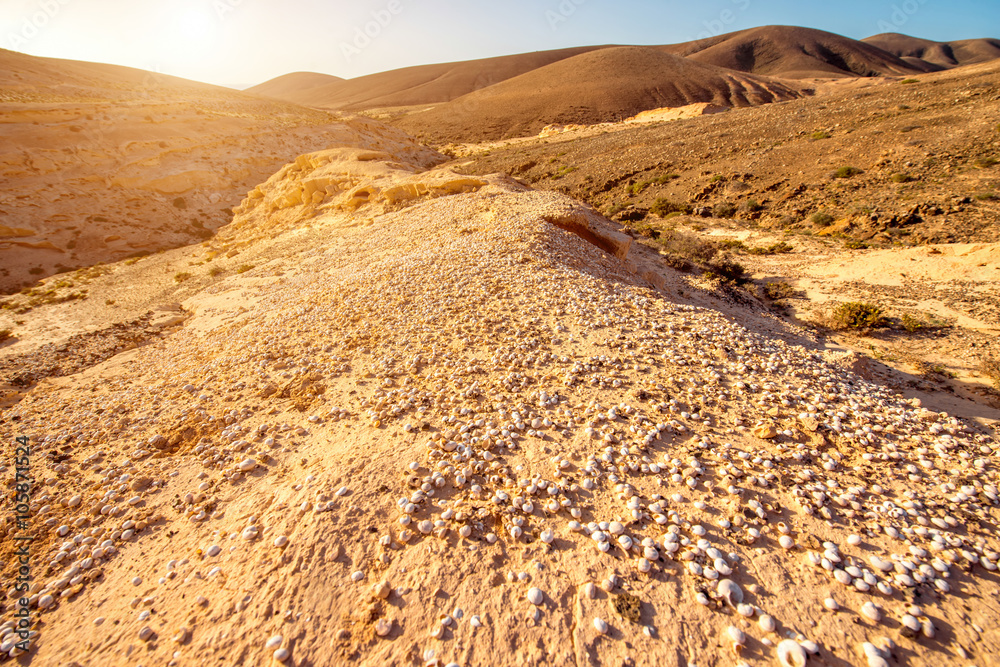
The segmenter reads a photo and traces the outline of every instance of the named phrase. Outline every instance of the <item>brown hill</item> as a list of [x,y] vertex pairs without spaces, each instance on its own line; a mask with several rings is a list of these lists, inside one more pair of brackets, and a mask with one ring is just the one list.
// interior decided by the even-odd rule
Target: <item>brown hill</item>
[[80,61],[32,56],[0,48],[0,87],[7,95],[4,99],[10,99],[10,95],[18,93],[29,94],[35,97],[39,95],[61,95],[75,98],[120,99],[167,88],[195,92],[200,95],[211,93],[227,96],[235,92],[230,89],[130,67]]
[[885,52],[877,46],[819,30],[788,26],[767,26],[730,33],[707,39],[662,47],[665,51],[703,63],[750,73],[791,78],[822,78],[852,76],[864,77],[915,73],[916,68],[890,53]]
[[948,42],[937,42],[896,33],[886,33],[867,38],[862,41],[895,55],[917,66],[923,66],[930,70],[948,69],[958,66],[981,63],[1000,58],[1000,39],[973,39]]
[[750,106],[795,98],[801,93],[784,84],[691,61],[650,47],[613,47],[575,56],[469,94],[446,104],[399,119],[398,124],[409,131],[446,139],[494,139],[535,134],[546,125],[554,123],[576,123],[589,124],[623,119],[648,109],[705,102],[726,106]]
[[[447,102],[463,95],[567,58],[606,47],[591,46],[527,53],[500,57],[409,67],[331,83],[317,87],[288,91],[282,94],[267,93],[276,97],[307,106],[354,110]],[[253,87],[249,92],[257,92],[283,77]]]
[[327,74],[312,72],[295,72],[280,76],[246,89],[243,92],[282,99],[326,85],[336,84],[345,81],[343,78]]
[[231,210],[249,190],[295,156],[336,143],[374,149],[404,145],[433,162],[434,154],[417,146],[399,131],[366,119],[339,119],[332,114],[224,88],[124,67],[36,57],[0,50],[0,198],[0,291],[10,291],[51,273],[201,241],[232,219]]

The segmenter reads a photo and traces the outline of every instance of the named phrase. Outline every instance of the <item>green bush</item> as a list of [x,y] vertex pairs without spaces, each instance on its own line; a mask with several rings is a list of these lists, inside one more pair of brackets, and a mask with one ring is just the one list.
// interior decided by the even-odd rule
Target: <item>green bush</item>
[[756,200],[751,199],[744,202],[744,208],[746,211],[751,213],[758,212],[764,209],[764,206]]
[[907,183],[916,180],[915,178],[908,174],[902,173],[892,174],[891,178],[892,182],[897,183]]
[[906,78],[901,81],[902,84],[914,84],[918,83],[918,80],[913,78]]
[[844,247],[848,249],[866,249],[870,247],[866,242],[857,240],[848,240],[844,242]]
[[733,281],[739,281],[744,278],[746,271],[745,267],[726,254],[725,255],[704,264],[706,270],[717,275],[724,280]]
[[832,174],[832,178],[837,179],[846,179],[863,173],[863,171],[859,168],[851,166],[846,166],[838,169]]
[[831,135],[826,131],[820,131],[815,132],[810,135],[810,139],[814,140],[820,140],[830,138]]
[[861,330],[878,328],[885,325],[884,311],[878,306],[873,304],[861,302],[845,302],[836,307],[833,311],[832,316],[834,324],[839,328]]
[[925,322],[907,313],[902,315],[901,320],[902,325],[907,331],[912,333],[922,329],[926,326]]
[[825,211],[821,211],[812,215],[811,220],[814,225],[821,227],[826,227],[834,223],[836,217]]
[[980,168],[989,168],[994,166],[998,164],[997,158],[990,156],[988,157],[980,158],[975,161],[976,166]]

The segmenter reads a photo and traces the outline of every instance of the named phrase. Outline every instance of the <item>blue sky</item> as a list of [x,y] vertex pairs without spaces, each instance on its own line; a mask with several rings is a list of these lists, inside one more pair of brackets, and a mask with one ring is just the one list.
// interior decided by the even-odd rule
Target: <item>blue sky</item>
[[761,25],[780,24],[813,27],[857,38],[890,31],[941,41],[977,37],[1000,37],[1000,0],[846,0],[816,2],[807,0],[706,0],[693,4],[675,0],[509,0],[505,2],[422,0],[5,0],[0,3],[0,47],[37,55],[122,64],[225,85],[250,85],[287,72],[309,70],[349,77],[406,66],[591,44],[661,44],[674,43]]

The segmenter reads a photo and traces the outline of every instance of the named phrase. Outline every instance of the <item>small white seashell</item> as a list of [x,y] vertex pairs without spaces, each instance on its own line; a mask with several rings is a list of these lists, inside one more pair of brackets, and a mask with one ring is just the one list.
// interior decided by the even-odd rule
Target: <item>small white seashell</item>
[[592,599],[596,598],[596,587],[593,582],[588,582],[583,586],[583,591],[587,598]]
[[140,640],[145,641],[149,639],[153,634],[153,630],[148,626],[144,626],[139,630],[138,636]]
[[746,636],[744,632],[735,626],[730,625],[727,630],[728,635],[735,647],[741,647],[745,645],[746,641]]
[[602,619],[598,617],[594,617],[593,623],[595,630],[600,634],[606,634],[608,631],[608,626],[607,622]]
[[469,623],[472,627],[477,628],[482,627],[482,623],[480,617],[477,615],[473,615],[470,619]]
[[142,578],[137,576],[133,578],[131,583],[135,586],[138,586],[142,584]]
[[791,549],[795,544],[794,540],[788,535],[781,535],[779,539],[779,544],[782,548],[787,549]]
[[744,597],[742,589],[736,583],[730,579],[722,579],[717,585],[716,590],[718,595],[727,601],[730,606],[735,607],[743,602]]
[[797,642],[791,639],[785,639],[779,643],[776,650],[779,661],[784,667],[802,667],[806,664],[807,656],[805,649]]
[[776,627],[776,623],[775,619],[771,615],[764,614],[759,617],[758,624],[761,630],[766,633],[774,632]]
[[831,597],[829,597],[824,600],[824,607],[830,611],[839,611],[839,605],[836,600]]
[[238,469],[242,472],[248,472],[253,470],[257,466],[257,462],[251,458],[246,458],[239,464]]
[[283,636],[279,634],[273,636],[269,638],[265,644],[265,648],[270,649],[274,649],[278,647],[282,644],[283,640]]
[[217,545],[213,545],[208,548],[206,552],[208,556],[212,557],[216,556],[221,552],[221,548]]
[[384,618],[380,618],[376,624],[375,631],[377,636],[381,637],[385,637],[391,632],[393,623],[392,621],[388,621]]
[[280,648],[274,652],[273,656],[276,661],[284,663],[290,656],[290,653],[288,649],[284,648]]
[[537,606],[542,604],[543,600],[543,594],[541,590],[537,587],[533,587],[528,590],[526,596],[527,600],[532,604]]
[[285,536],[278,536],[274,541],[274,546],[280,548],[285,547],[288,543],[288,538]]
[[364,571],[359,570],[352,573],[351,578],[353,582],[358,582],[362,581],[365,577]]
[[866,601],[862,606],[860,610],[862,615],[874,622],[880,621],[881,617],[881,613],[877,607],[870,601]]

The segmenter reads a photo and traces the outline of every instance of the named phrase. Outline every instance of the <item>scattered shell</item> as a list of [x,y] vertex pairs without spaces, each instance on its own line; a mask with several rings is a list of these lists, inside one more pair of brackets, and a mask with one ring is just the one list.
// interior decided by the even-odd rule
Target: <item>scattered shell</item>
[[288,649],[284,648],[279,648],[274,652],[273,656],[276,661],[284,663],[290,656],[290,653]]
[[526,597],[529,602],[534,605],[541,605],[543,601],[543,594],[541,590],[536,587],[531,587],[527,592]]
[[265,648],[269,649],[273,649],[278,647],[282,644],[283,640],[283,636],[279,634],[278,635],[274,635],[267,640],[265,644]]
[[743,602],[744,597],[742,589],[733,581],[729,579],[722,579],[717,585],[716,589],[717,593],[721,598],[725,599],[730,606],[735,607]]
[[776,650],[779,662],[785,667],[804,667],[807,660],[807,654],[805,650],[797,641],[790,639],[786,639],[779,642]]
[[607,622],[602,619],[596,616],[593,621],[593,625],[595,629],[598,633],[603,635],[607,633],[609,628]]
[[393,622],[384,618],[380,618],[377,622],[375,627],[375,631],[376,635],[380,637],[384,637],[388,635],[392,630]]

